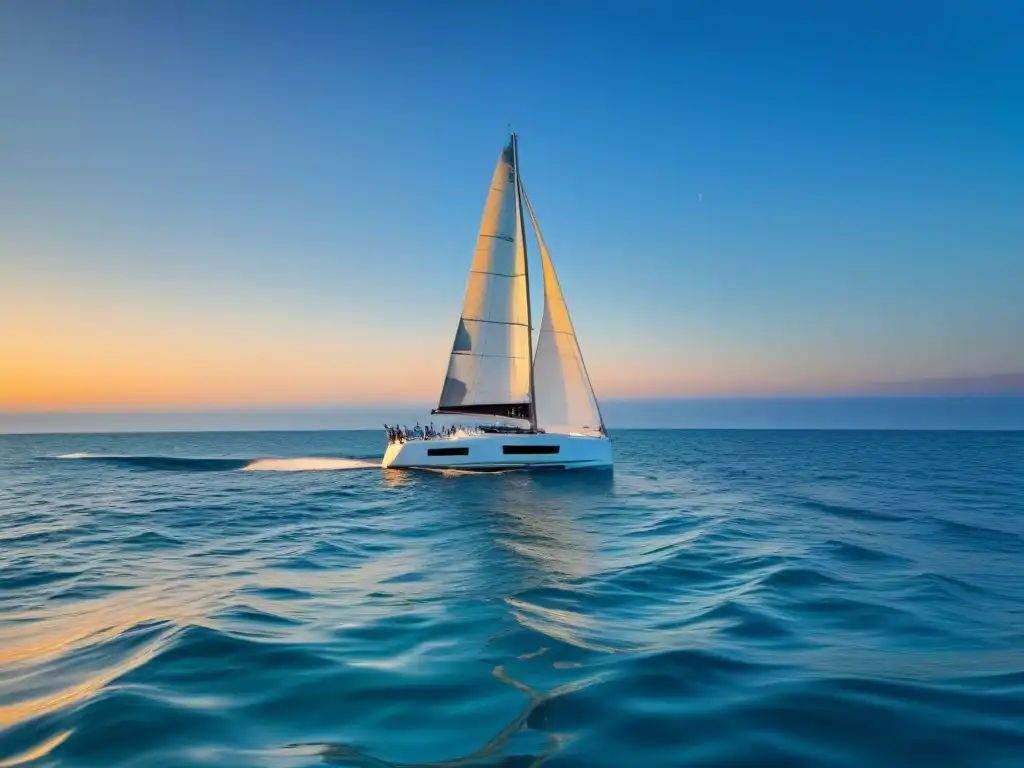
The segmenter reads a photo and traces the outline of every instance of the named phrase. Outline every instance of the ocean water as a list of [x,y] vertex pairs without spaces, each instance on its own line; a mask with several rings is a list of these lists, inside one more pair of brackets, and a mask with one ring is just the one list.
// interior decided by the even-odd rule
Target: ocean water
[[622,431],[613,433],[617,462],[614,472],[468,474],[384,471],[375,466],[384,448],[382,432],[246,433],[0,436],[0,765],[119,766],[588,766],[1024,766],[1024,432]]

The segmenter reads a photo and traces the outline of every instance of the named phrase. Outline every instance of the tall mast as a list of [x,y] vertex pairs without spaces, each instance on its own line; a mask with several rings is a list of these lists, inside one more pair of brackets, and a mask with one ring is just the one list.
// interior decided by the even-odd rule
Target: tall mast
[[534,375],[533,333],[529,275],[525,225],[523,213],[523,199],[518,152],[518,138],[516,133],[511,133],[515,178],[516,206],[522,243],[526,289],[528,324],[528,342],[529,356],[528,360],[529,370],[530,412],[530,423],[533,431],[537,431],[537,418]]

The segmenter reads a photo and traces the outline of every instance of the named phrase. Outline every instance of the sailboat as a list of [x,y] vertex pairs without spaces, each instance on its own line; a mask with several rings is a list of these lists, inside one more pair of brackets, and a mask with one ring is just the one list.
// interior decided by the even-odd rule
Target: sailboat
[[[449,363],[435,414],[493,418],[498,424],[463,430],[430,439],[394,440],[388,444],[382,464],[385,468],[492,469],[531,467],[610,467],[613,463],[612,447],[584,362],[572,321],[534,211],[524,189],[520,173],[517,135],[513,133],[499,155],[488,193]],[[535,351],[524,221],[528,216],[539,248],[544,290],[544,309]]]

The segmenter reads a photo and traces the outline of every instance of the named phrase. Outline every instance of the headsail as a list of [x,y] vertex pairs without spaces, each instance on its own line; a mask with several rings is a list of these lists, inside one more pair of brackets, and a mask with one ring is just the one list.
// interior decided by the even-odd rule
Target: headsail
[[522,217],[519,210],[516,149],[514,135],[499,157],[484,210],[460,319],[437,412],[492,415],[531,419],[531,347],[527,269]]
[[534,359],[534,372],[536,399],[536,424],[548,432],[567,432],[576,431],[605,433],[603,419],[584,364],[582,355],[563,294],[531,204],[523,189],[522,195],[539,247],[543,272],[545,307]]

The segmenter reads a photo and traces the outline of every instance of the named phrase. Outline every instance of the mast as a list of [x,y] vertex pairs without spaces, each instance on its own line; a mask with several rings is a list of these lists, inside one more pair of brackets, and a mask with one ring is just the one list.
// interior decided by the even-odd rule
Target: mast
[[527,310],[529,383],[530,405],[530,423],[532,431],[537,431],[537,414],[535,392],[534,369],[533,338],[532,316],[526,233],[523,212],[523,194],[518,153],[518,136],[514,131],[511,135],[513,151],[513,164],[515,176],[516,207],[523,252]]

